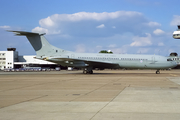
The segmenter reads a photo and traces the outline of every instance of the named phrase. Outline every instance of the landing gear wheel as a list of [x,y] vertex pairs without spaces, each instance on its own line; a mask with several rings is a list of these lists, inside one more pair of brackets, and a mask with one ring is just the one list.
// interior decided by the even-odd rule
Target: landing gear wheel
[[83,73],[86,74],[89,72],[86,70],[84,70]]
[[89,70],[83,70],[83,74],[93,74],[93,70],[87,71]]
[[156,74],[160,74],[160,71],[158,70],[157,69]]

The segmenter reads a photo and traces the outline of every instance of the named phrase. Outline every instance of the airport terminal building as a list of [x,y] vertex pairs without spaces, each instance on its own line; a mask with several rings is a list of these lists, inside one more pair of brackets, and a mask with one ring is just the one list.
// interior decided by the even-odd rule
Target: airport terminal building
[[7,51],[0,51],[0,69],[2,70],[6,68],[14,68],[14,63],[17,62],[18,62],[18,52],[14,50],[17,50],[14,48],[8,48]]

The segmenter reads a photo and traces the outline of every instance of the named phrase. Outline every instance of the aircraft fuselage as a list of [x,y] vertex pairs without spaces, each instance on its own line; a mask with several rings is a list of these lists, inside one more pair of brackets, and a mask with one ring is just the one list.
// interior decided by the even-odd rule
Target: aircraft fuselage
[[[94,68],[129,68],[148,69],[166,69],[171,68],[176,66],[176,64],[174,61],[170,60],[169,60],[165,57],[157,55],[152,55],[134,54],[115,54],[97,53],[69,53],[71,54],[66,54],[66,57],[62,56],[56,57],[52,57],[45,59],[52,62],[54,62],[59,63],[65,66],[76,67],[86,67],[91,66]],[[107,63],[112,64],[112,65],[107,65],[102,63]],[[90,60],[90,64],[89,62]]]

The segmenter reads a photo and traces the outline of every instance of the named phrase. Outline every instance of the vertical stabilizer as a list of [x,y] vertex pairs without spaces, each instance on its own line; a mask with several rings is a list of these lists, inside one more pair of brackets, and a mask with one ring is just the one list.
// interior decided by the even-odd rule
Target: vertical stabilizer
[[44,58],[55,55],[59,52],[65,51],[61,49],[53,46],[49,43],[43,35],[46,35],[44,34],[35,33],[31,32],[17,31],[11,31],[9,32],[14,32],[16,35],[21,36],[26,36],[29,41],[33,47],[36,52],[37,56],[37,58]]

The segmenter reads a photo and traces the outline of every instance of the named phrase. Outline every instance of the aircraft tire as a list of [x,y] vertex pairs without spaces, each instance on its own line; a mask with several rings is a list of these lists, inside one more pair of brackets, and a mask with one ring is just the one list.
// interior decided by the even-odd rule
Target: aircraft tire
[[83,73],[85,74],[89,74],[90,72],[86,70],[84,70]]
[[160,74],[160,71],[156,71],[156,74]]

